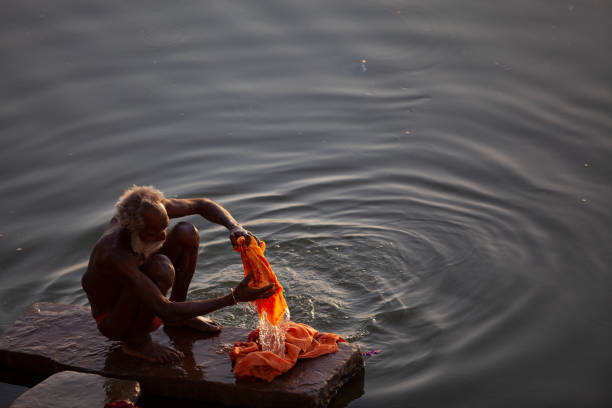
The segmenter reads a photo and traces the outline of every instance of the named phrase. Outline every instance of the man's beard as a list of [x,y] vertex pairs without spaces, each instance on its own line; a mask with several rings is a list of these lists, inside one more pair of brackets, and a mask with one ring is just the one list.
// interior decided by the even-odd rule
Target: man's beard
[[163,240],[150,243],[146,243],[139,237],[138,233],[135,232],[131,234],[131,244],[132,250],[138,255],[139,266],[145,263],[149,257],[160,249],[163,245],[165,241]]

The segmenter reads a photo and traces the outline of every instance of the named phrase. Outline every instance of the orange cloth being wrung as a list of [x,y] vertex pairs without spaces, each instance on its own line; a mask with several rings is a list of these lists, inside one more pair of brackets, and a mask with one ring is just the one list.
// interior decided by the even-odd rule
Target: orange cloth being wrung
[[[283,356],[279,356],[271,351],[263,351],[258,343],[259,337],[259,329],[254,330],[249,336],[248,341],[235,343],[230,353],[230,357],[234,365],[234,374],[237,379],[244,379],[253,380],[257,378],[270,382],[277,376],[290,370],[296,363],[298,359],[312,358],[338,351],[338,342],[347,342],[337,334],[329,333],[320,333],[312,327],[300,323],[290,322],[285,334],[285,344]],[[244,276],[252,271],[251,287],[260,288],[272,283],[276,284],[277,290],[270,298],[255,300],[260,318],[265,311],[267,320],[273,325],[277,325],[287,309],[287,305],[283,295],[283,289],[276,277],[264,255],[265,243],[261,240],[259,244],[253,237],[247,247],[244,237],[239,237],[237,242],[244,269]]]
[[258,246],[256,239],[251,238],[248,247],[245,243],[245,238],[241,236],[237,240],[237,249],[240,253],[244,270],[244,277],[250,272],[253,272],[249,286],[253,288],[260,288],[268,285],[272,283],[275,284],[277,289],[273,295],[265,299],[259,299],[254,301],[260,317],[265,311],[267,320],[273,325],[277,325],[287,309],[287,304],[283,295],[283,289],[272,269],[269,263],[263,254],[265,250],[265,243],[261,240]]

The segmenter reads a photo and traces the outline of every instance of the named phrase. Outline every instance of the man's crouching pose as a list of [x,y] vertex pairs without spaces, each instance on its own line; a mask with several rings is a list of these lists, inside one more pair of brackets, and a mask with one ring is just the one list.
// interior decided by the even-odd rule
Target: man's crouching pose
[[[153,362],[165,362],[176,361],[183,357],[182,353],[170,347],[163,346],[152,341],[149,332],[155,330],[163,323],[167,325],[186,326],[206,332],[219,332],[222,325],[200,316],[230,305],[271,296],[276,289],[271,285],[258,289],[253,289],[248,286],[250,274],[225,296],[206,300],[186,301],[187,291],[195,270],[199,248],[199,233],[193,225],[185,222],[179,223],[167,233],[170,218],[198,214],[211,222],[225,226],[229,230],[231,244],[236,247],[236,239],[243,235],[247,241],[257,238],[237,223],[230,213],[218,204],[205,198],[185,199],[168,199],[158,190],[149,186],[133,186],[122,195],[116,205],[116,212],[108,227],[93,249],[87,270],[82,278],[82,285],[89,299],[93,316],[101,333],[109,339],[121,341],[124,353]],[[170,300],[166,299],[167,291],[172,288]]]

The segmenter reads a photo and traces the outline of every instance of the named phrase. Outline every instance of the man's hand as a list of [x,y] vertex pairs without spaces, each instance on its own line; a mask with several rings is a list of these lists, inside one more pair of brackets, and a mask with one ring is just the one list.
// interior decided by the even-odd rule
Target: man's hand
[[254,238],[259,245],[259,239],[250,232],[242,227],[243,226],[238,225],[230,229],[230,235],[229,237],[233,248],[236,249],[237,247],[237,239],[241,236],[245,237],[246,243],[248,246],[251,238]]
[[249,273],[238,285],[234,290],[234,294],[236,301],[241,302],[246,302],[269,297],[274,294],[277,288],[274,284],[271,284],[259,289],[255,289],[248,286],[252,276],[252,272]]

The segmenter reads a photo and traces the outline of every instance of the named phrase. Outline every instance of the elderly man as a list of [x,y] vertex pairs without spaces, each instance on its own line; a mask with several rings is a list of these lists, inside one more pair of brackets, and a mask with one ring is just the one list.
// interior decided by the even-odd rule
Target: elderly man
[[[269,296],[277,289],[270,285],[260,289],[253,289],[248,286],[250,274],[224,296],[207,300],[186,301],[187,291],[195,270],[199,248],[199,235],[195,226],[181,221],[167,233],[169,219],[198,214],[211,222],[225,226],[229,231],[231,244],[236,247],[237,237],[244,236],[248,240],[256,238],[236,221],[227,210],[218,204],[206,198],[183,199],[168,199],[158,190],[150,186],[133,186],[122,195],[116,204],[116,213],[105,231],[93,249],[87,270],[82,277],[82,285],[89,299],[93,316],[101,333],[109,339],[122,341],[122,349],[127,354],[153,362],[163,363],[178,360],[183,357],[180,351],[153,342],[149,334],[162,324],[187,326],[206,332],[219,332],[221,328],[220,324],[200,316],[224,307]],[[172,287],[170,299],[165,296]]]

